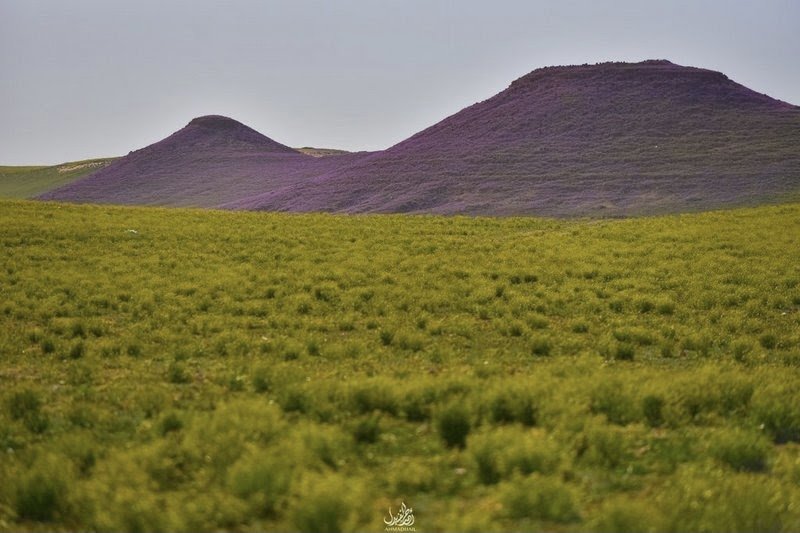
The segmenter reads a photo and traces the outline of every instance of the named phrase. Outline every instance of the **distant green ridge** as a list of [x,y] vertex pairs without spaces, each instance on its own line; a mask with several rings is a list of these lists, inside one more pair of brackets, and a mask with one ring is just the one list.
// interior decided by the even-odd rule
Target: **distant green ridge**
[[105,166],[116,158],[99,158],[65,163],[51,166],[0,166],[0,198],[30,198],[62,185],[72,182]]

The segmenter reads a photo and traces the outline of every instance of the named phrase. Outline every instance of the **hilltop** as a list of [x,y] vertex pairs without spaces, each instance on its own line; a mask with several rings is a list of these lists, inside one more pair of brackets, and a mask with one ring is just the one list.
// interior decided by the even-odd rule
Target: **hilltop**
[[278,143],[231,119],[210,116],[197,119],[171,137],[128,156],[78,182],[46,194],[42,198],[74,201],[199,206],[282,211],[397,212],[489,215],[618,216],[687,211],[770,202],[795,194],[800,186],[800,108],[753,91],[717,72],[655,60],[640,62],[540,68],[520,78],[499,94],[469,107],[383,151],[313,158]]

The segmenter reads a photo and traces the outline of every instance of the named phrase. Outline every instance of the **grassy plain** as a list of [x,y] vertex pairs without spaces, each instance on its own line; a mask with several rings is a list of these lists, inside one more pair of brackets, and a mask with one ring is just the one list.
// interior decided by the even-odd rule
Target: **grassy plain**
[[384,519],[404,502],[413,509],[416,530],[691,531],[798,531],[800,523],[800,204],[632,220],[572,221],[443,217],[295,215],[1,202],[0,217],[0,530],[384,530]]
[[106,158],[79,161],[50,166],[0,166],[0,198],[15,199],[30,198],[49,190],[76,180],[110,163],[114,158]]

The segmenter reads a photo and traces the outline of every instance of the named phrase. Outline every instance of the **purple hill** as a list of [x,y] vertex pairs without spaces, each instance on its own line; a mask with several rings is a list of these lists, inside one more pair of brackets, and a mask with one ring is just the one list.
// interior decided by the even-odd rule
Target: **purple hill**
[[302,179],[318,175],[328,168],[328,158],[315,158],[283,145],[232,119],[220,116],[205,116],[194,119],[185,127],[161,141],[133,152],[85,178],[41,195],[40,199],[71,201],[85,203],[101,203],[212,207],[294,183]]
[[50,199],[99,202],[218,206],[227,208],[290,211],[454,213],[489,215],[536,214],[562,216],[618,216],[695,210],[772,201],[800,191],[800,108],[749,90],[717,72],[658,61],[541,68],[513,82],[505,91],[459,112],[385,151],[318,158],[302,155],[229,119],[203,117],[166,140],[134,153],[80,181],[44,196]]

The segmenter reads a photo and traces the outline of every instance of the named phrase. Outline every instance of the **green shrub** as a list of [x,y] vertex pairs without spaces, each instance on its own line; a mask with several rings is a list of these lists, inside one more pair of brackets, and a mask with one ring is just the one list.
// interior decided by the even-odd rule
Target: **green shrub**
[[[308,533],[328,532],[335,533],[357,529],[357,524],[361,521],[354,500],[361,495],[359,488],[352,480],[348,480],[335,475],[329,475],[322,477],[316,477],[305,480],[296,497],[290,510],[291,521],[297,531]],[[367,502],[361,501],[357,505],[366,507]]]
[[191,451],[192,455],[204,458],[206,475],[210,475],[214,478],[223,477],[232,464],[240,458],[249,444],[263,446],[273,443],[281,432],[286,431],[286,422],[283,418],[280,408],[265,401],[260,396],[249,399],[242,397],[236,397],[225,402],[220,402],[213,411],[195,413],[191,420],[191,425],[187,422],[183,431],[181,446]]
[[349,395],[350,403],[354,411],[360,414],[367,414],[376,411],[380,411],[392,415],[398,415],[400,403],[394,391],[393,384],[389,380],[380,379],[359,383],[352,386]]
[[663,410],[665,402],[662,397],[654,395],[647,395],[642,400],[642,411],[646,421],[650,427],[659,427],[664,423]]
[[178,431],[183,428],[183,422],[181,418],[177,414],[173,412],[166,415],[160,420],[159,425],[159,432],[163,437],[169,433]]
[[603,506],[599,515],[593,522],[591,530],[601,533],[648,533],[662,530],[660,512],[646,503],[633,500],[615,500]]
[[139,357],[142,353],[142,348],[140,344],[136,342],[128,343],[126,350],[127,355],[134,357]]
[[297,462],[307,467],[313,467],[317,465],[337,469],[342,466],[347,456],[353,449],[353,438],[337,426],[321,425],[314,423],[306,423],[295,427],[290,438],[294,447],[301,442],[300,451],[297,455]]
[[292,466],[288,464],[283,454],[276,450],[274,451],[261,451],[248,453],[233,464],[228,475],[228,486],[234,495],[243,499],[248,500],[259,516],[273,516],[287,497],[290,489],[292,478]]
[[508,335],[512,337],[518,337],[522,336],[524,329],[523,331],[523,326],[519,323],[514,323],[509,326],[508,331]]
[[85,338],[86,336],[86,331],[83,323],[79,322],[74,322],[70,329],[72,337],[76,337]]
[[651,300],[644,299],[637,302],[637,306],[640,313],[648,313],[654,309],[655,305]]
[[269,372],[266,368],[262,367],[256,369],[253,374],[252,381],[254,391],[258,393],[263,393],[269,391],[271,388],[271,378]]
[[585,322],[577,322],[571,326],[571,331],[574,333],[585,333],[589,331],[589,325]]
[[169,382],[175,384],[186,384],[191,382],[191,377],[189,373],[185,368],[183,364],[177,361],[173,361],[168,368],[167,377]]
[[773,334],[764,334],[759,337],[759,344],[766,349],[773,349],[777,346],[778,342],[777,337]]
[[301,355],[301,348],[295,344],[291,344],[284,347],[283,350],[283,361],[295,361],[299,359]]
[[[158,485],[153,486],[154,479],[148,475],[148,468],[142,468],[141,458],[135,458],[129,453],[121,453],[108,460],[100,462],[96,468],[91,480],[91,493],[94,504],[91,515],[82,517],[81,522],[88,524],[87,530],[144,532],[157,531],[174,531],[182,528],[174,509],[167,505],[163,497],[159,496]],[[165,448],[156,448],[155,453]]]
[[68,420],[73,426],[88,429],[92,428],[96,422],[96,418],[94,410],[88,406],[84,405],[75,405],[70,410],[67,416]]
[[32,433],[41,434],[45,432],[50,426],[50,421],[44,414],[40,414],[35,416],[27,417],[24,420],[25,425]]
[[436,424],[439,434],[447,447],[455,447],[464,448],[466,444],[466,440],[471,428],[470,416],[468,411],[464,405],[459,403],[453,403],[446,407],[439,413]]
[[662,513],[666,520],[664,529],[668,531],[713,531],[770,532],[783,530],[786,513],[786,506],[781,487],[776,481],[765,476],[750,474],[739,474],[716,470],[709,471],[685,468],[672,478],[671,485],[665,494],[658,499]]
[[568,523],[580,521],[580,516],[571,491],[561,482],[552,478],[535,474],[529,477],[509,482],[503,489],[501,495],[504,514],[513,519],[531,519],[559,523]]
[[539,435],[529,435],[511,444],[501,456],[501,464],[506,475],[517,473],[525,475],[537,472],[544,474],[550,474],[555,472],[560,462],[560,445]]
[[584,429],[583,433],[577,440],[576,456],[579,461],[588,465],[605,469],[616,470],[629,465],[633,457],[631,452],[629,438],[624,429],[595,424],[590,424]]
[[489,421],[496,423],[509,423],[514,421],[516,417],[514,411],[515,410],[514,399],[508,394],[499,393],[489,400]]
[[45,414],[41,412],[41,401],[37,393],[30,389],[26,389],[12,394],[8,401],[8,407],[9,413],[14,420],[21,420],[28,429],[33,433],[40,434],[46,431],[49,426],[49,420]]
[[515,422],[530,426],[536,425],[539,414],[539,409],[537,401],[529,391],[520,387],[502,387],[490,391],[483,402],[488,407],[488,421],[498,424],[515,423]]
[[703,357],[708,357],[710,354],[713,347],[713,340],[706,332],[691,335],[682,340],[681,345],[684,351],[695,352]]
[[748,377],[741,375],[737,375],[725,374],[718,377],[714,383],[714,387],[709,387],[709,394],[718,398],[719,407],[719,411],[725,415],[743,414],[748,411],[755,388],[753,381]]
[[503,474],[501,470],[499,455],[494,439],[485,436],[482,438],[470,439],[469,445],[469,449],[476,466],[476,474],[479,482],[485,485],[491,485],[499,482]]
[[195,492],[176,501],[175,507],[180,519],[180,524],[171,530],[162,525],[160,529],[150,529],[150,531],[176,531],[199,532],[215,530],[220,531],[234,531],[242,528],[244,523],[253,519],[252,513],[258,511],[246,502],[232,494],[229,490],[209,490]]
[[731,347],[731,352],[733,357],[736,361],[741,363],[746,361],[747,357],[752,351],[752,346],[749,342],[740,340],[733,343]]
[[381,330],[379,334],[381,341],[384,346],[388,346],[392,344],[394,337],[393,332],[386,330]]
[[409,350],[413,352],[418,352],[422,350],[424,346],[424,342],[423,338],[417,335],[409,334],[403,334],[398,337],[396,344],[399,348],[405,350]]
[[659,314],[664,315],[672,315],[675,309],[675,305],[673,302],[664,300],[665,301],[659,301],[656,305],[656,310]]
[[622,344],[633,344],[641,346],[648,346],[655,343],[655,338],[652,332],[648,331],[647,329],[636,327],[624,327],[626,328],[615,329],[612,334],[614,338]]
[[549,320],[544,316],[536,314],[527,316],[527,323],[530,328],[534,330],[539,330],[548,328],[549,324]]
[[307,413],[309,410],[311,405],[311,401],[308,395],[304,389],[298,386],[295,386],[284,390],[279,399],[279,402],[283,410],[288,413],[296,412],[297,413]]
[[475,464],[478,480],[483,484],[493,484],[517,474],[524,476],[536,472],[546,474],[554,473],[560,463],[560,449],[558,443],[549,439],[541,432],[512,426],[492,430],[470,436],[467,449]]
[[24,390],[13,393],[7,402],[9,413],[14,420],[20,420],[40,413],[41,401],[37,393],[29,389]]
[[771,450],[771,445],[761,434],[742,430],[725,430],[718,433],[712,440],[710,444],[710,452],[713,457],[737,471],[759,472],[767,470],[769,454]]
[[800,407],[799,409],[800,394],[770,389],[761,391],[759,396],[753,400],[753,415],[757,423],[762,425],[776,444],[782,444],[790,442],[800,442]]
[[613,352],[613,357],[615,360],[628,361],[633,361],[635,353],[635,349],[633,345],[626,343],[618,343]]
[[545,356],[550,355],[552,349],[552,345],[549,339],[545,337],[538,337],[534,338],[531,344],[531,351],[533,355],[538,356]]
[[16,483],[15,509],[18,516],[23,519],[44,522],[50,522],[65,518],[64,515],[69,512],[69,503],[68,498],[71,487],[71,479],[68,459],[61,457],[47,456],[39,459]]
[[65,488],[53,480],[47,478],[42,475],[27,478],[19,488],[17,492],[16,511],[20,518],[48,522],[54,519],[60,504],[59,499],[64,492]]
[[345,320],[340,322],[339,321],[338,329],[342,332],[350,332],[355,331],[356,327],[354,322],[350,320]]
[[197,474],[201,459],[185,447],[181,446],[174,440],[166,440],[157,443],[153,446],[145,449],[141,460],[144,464],[144,470],[152,481],[156,484],[159,491],[177,491],[190,481]]
[[228,390],[232,392],[240,392],[244,391],[245,387],[245,379],[243,375],[237,374],[232,374],[228,380],[227,385]]
[[311,338],[306,345],[307,351],[310,356],[320,356],[320,347],[319,343],[315,340]]
[[641,415],[637,401],[624,385],[621,381],[613,380],[611,381],[602,381],[591,390],[590,397],[590,402],[589,406],[592,413],[605,415],[608,421],[620,425],[626,425],[632,422],[639,420]]
[[370,417],[364,418],[358,421],[353,428],[353,436],[356,442],[360,443],[371,444],[377,442],[381,432],[379,416],[371,416]]
[[74,359],[78,359],[82,357],[85,353],[85,348],[83,342],[80,341],[72,345],[69,352],[69,358]]
[[670,358],[674,357],[675,353],[675,343],[671,340],[666,340],[661,342],[660,347],[660,353],[661,357],[666,358]]
[[84,479],[88,479],[97,463],[98,455],[98,449],[92,438],[85,435],[68,435],[58,440],[59,453],[63,454],[75,467],[77,475]]
[[436,399],[436,392],[434,388],[430,387],[417,387],[406,391],[402,401],[402,410],[407,420],[414,422],[419,422],[429,420],[431,416],[431,406]]

